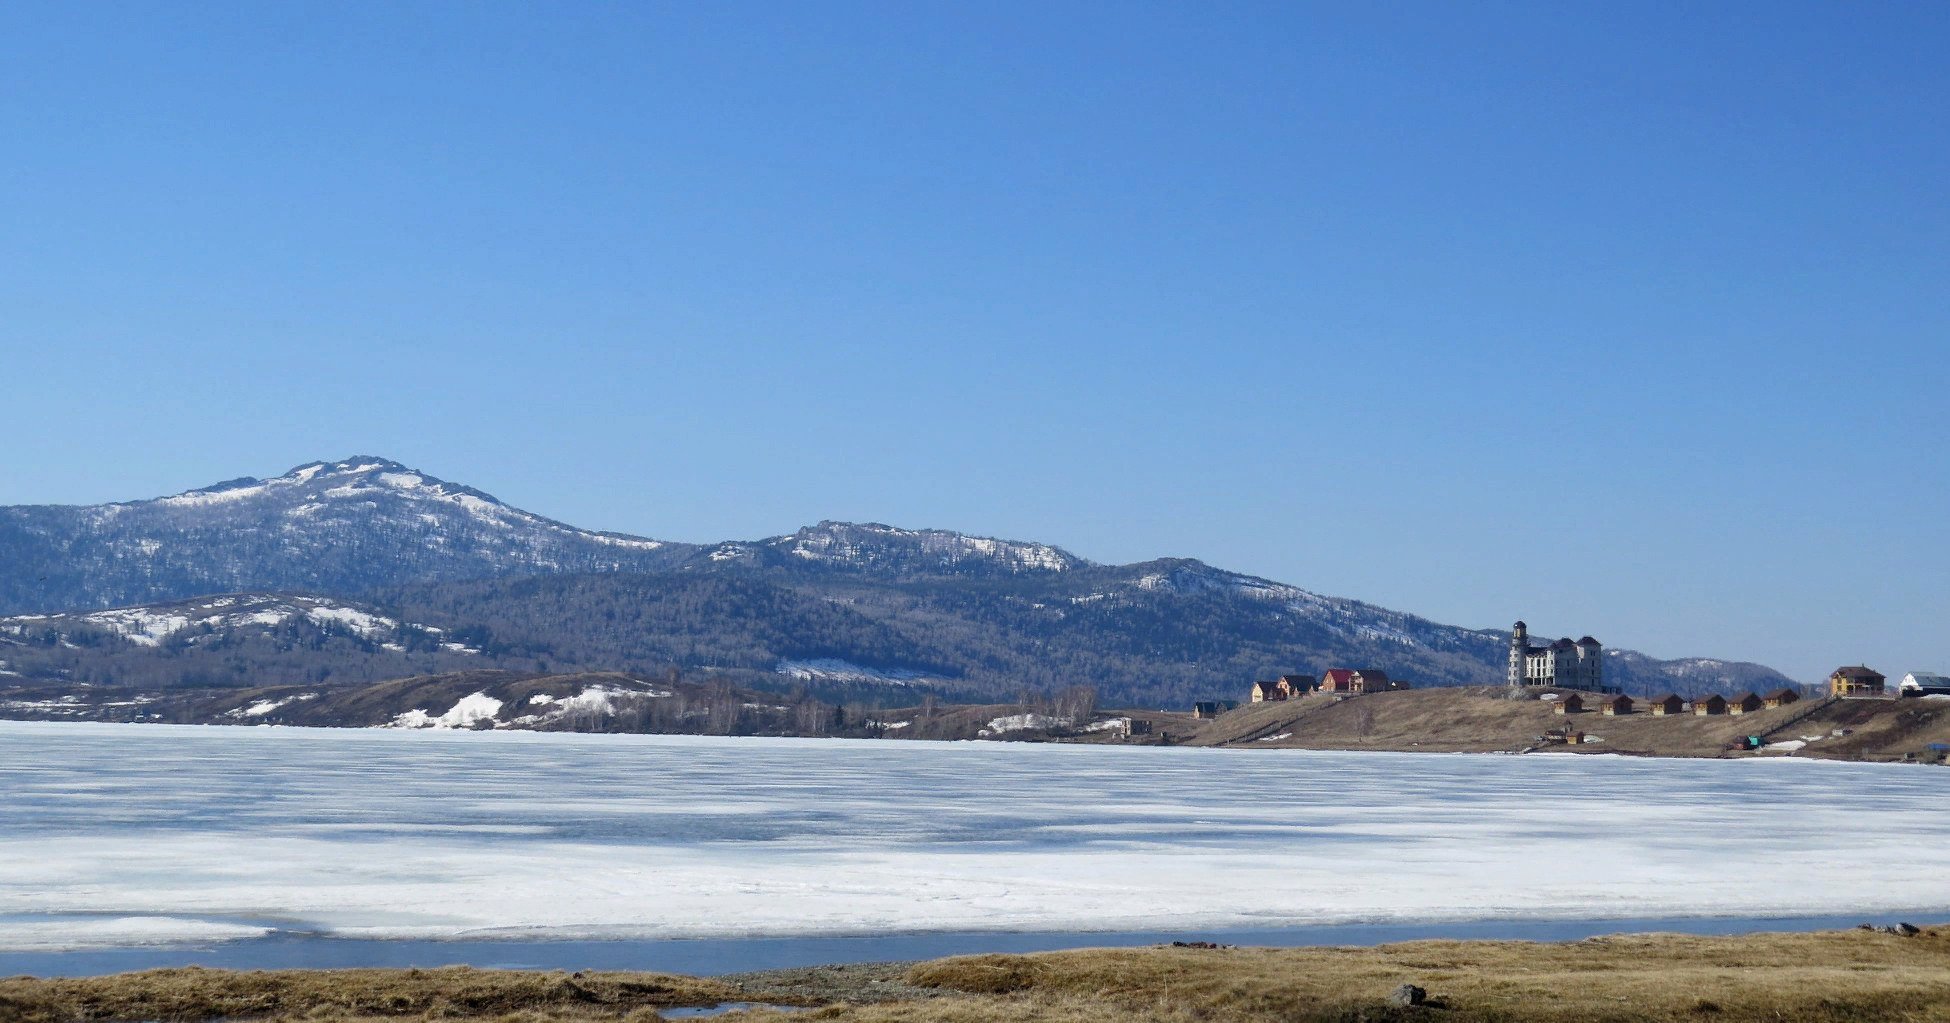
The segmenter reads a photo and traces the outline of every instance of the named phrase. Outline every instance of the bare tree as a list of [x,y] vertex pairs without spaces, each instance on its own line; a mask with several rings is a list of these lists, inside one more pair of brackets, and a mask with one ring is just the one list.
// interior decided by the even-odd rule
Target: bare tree
[[1056,699],[1054,706],[1055,716],[1066,719],[1078,728],[1089,724],[1096,714],[1098,698],[1097,690],[1092,686],[1078,685],[1067,688]]

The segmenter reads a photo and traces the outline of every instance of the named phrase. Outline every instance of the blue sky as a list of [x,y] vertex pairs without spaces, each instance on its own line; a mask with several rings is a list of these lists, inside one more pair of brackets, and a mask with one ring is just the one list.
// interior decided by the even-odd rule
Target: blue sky
[[0,11],[0,430],[0,503],[82,503],[149,496],[355,453],[382,454],[576,524],[693,541],[773,535],[828,517],[1046,540],[1106,562],[1181,555],[1463,624],[1583,633],[1657,654],[1759,659],[1805,679],[1862,659],[1888,672],[1950,669],[1950,478],[1942,426],[1950,352],[1950,6],[1925,4],[989,4],[223,4],[10,5]]

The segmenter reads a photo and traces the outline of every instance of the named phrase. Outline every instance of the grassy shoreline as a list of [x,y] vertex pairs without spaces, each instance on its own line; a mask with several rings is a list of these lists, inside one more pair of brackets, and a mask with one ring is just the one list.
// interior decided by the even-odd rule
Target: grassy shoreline
[[[1416,941],[1374,947],[1240,948],[1151,947],[955,957],[916,963],[851,964],[700,978],[648,973],[569,973],[470,969],[231,971],[189,968],[87,978],[0,978],[0,1021],[7,1023],[380,1023],[447,1020],[501,1023],[653,1023],[662,1008],[745,1001],[802,1007],[800,1011],[753,1009],[746,1019],[880,1023],[1091,1023],[1136,1019],[1175,1023],[1291,1023],[1316,1020],[1577,1021],[1950,1021],[1950,930],[1929,926],[1913,937],[1858,930],[1709,937],[1672,934],[1615,935],[1561,943],[1505,941]],[[1389,1005],[1388,994],[1403,983],[1427,989],[1430,1003],[1409,1009]]]

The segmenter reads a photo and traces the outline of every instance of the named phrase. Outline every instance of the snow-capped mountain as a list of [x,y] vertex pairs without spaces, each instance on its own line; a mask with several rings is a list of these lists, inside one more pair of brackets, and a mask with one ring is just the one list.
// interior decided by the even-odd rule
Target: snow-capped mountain
[[962,576],[1058,573],[1088,566],[1092,563],[1050,545],[973,536],[939,529],[903,529],[882,524],[824,521],[791,534],[758,541],[731,541],[702,548],[691,557],[707,565],[730,562],[750,566],[817,568],[830,571],[913,576]]
[[[303,465],[275,479],[241,479],[160,499],[94,507],[0,507],[0,614],[33,615],[0,622],[0,671],[119,684],[138,678],[165,685],[306,684],[475,668],[657,672],[673,668],[732,672],[740,682],[839,688],[922,686],[975,699],[1093,684],[1109,699],[1157,704],[1240,695],[1255,678],[1336,667],[1377,667],[1420,684],[1493,684],[1503,680],[1508,636],[1499,630],[1469,629],[1177,558],[1121,566],[1097,564],[1046,544],[829,520],[784,536],[700,546],[573,528],[381,458]],[[1776,687],[1790,681],[1760,665],[1704,659],[1664,661],[1612,648],[1607,675],[1631,692]]]
[[164,498],[94,506],[15,506],[0,511],[0,613],[126,606],[223,592],[274,591],[352,596],[403,582],[541,573],[642,570],[660,567],[676,552],[657,540],[581,529],[510,507],[483,492],[449,483],[384,458],[360,457],[332,463],[314,462],[269,479],[238,479]]

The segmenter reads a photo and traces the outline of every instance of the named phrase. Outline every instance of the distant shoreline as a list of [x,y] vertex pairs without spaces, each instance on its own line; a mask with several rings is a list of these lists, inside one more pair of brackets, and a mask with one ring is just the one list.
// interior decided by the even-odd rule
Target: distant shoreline
[[257,1019],[262,1021],[421,1019],[633,1023],[743,1009],[754,1019],[785,1020],[795,1008],[818,1009],[818,1019],[845,1021],[1093,1020],[1196,1017],[1218,1011],[1245,1021],[1416,1020],[1433,1010],[1458,1020],[1540,1021],[1607,1019],[1759,1021],[1810,1018],[1862,1021],[1939,1019],[1950,1006],[1950,977],[1941,969],[1950,936],[1928,921],[1898,927],[1708,936],[1669,933],[1606,934],[1561,941],[1403,941],[1364,947],[1272,947],[1181,940],[1135,947],[1086,946],[1030,953],[998,953],[756,969],[697,976],[642,962],[629,970],[436,967],[406,969],[164,970],[71,978],[0,977],[0,1004],[27,1020]]
[[[1555,698],[1511,700],[1501,687],[1450,687],[1338,697],[1313,696],[1251,704],[1202,720],[1188,713],[1123,709],[1093,711],[1087,728],[1010,705],[946,705],[866,711],[869,726],[842,732],[778,730],[730,732],[706,728],[558,727],[459,714],[540,700],[563,706],[598,693],[612,676],[481,676],[431,677],[334,692],[346,709],[294,686],[217,693],[200,713],[172,720],[129,714],[124,702],[78,705],[26,714],[0,697],[0,721],[63,724],[171,724],[249,728],[296,728],[340,732],[668,735],[672,736],[925,741],[1417,753],[1614,755],[1666,759],[1809,759],[1887,763],[1950,764],[1950,699],[1812,700],[1740,715],[1557,713]],[[240,710],[289,705],[300,717],[240,714]],[[392,700],[373,710],[371,689]]]
[[517,940],[352,938],[296,931],[233,941],[193,945],[0,952],[0,975],[81,976],[193,966],[223,970],[338,969],[399,969],[462,965],[483,969],[645,969],[705,976],[897,961],[912,962],[957,955],[1019,954],[1099,947],[1133,948],[1185,940],[1271,948],[1367,947],[1417,940],[1565,942],[1612,934],[1666,933],[1711,936],[1844,930],[1865,922],[1950,920],[1950,906],[1847,914],[1600,917],[1577,919],[1487,919],[1416,923],[1350,923],[1261,928],[1222,927],[1143,930],[960,931],[731,938],[602,939],[537,937]]

